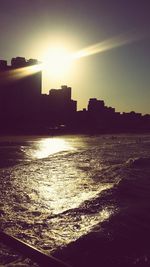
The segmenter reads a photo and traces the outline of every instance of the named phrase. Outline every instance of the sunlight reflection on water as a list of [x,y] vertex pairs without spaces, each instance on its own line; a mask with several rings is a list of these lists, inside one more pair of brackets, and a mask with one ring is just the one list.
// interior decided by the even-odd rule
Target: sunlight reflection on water
[[49,155],[63,151],[67,151],[73,149],[67,141],[61,138],[43,138],[35,142],[33,147],[25,151],[27,155],[35,159],[42,159],[48,157]]
[[65,246],[71,242],[90,232],[99,231],[102,222],[110,218],[115,211],[115,207],[106,201],[104,196],[102,203],[99,198],[103,190],[107,197],[107,191],[114,186],[115,180],[112,178],[118,174],[113,173],[111,167],[104,169],[103,158],[103,143],[107,140],[100,139],[97,146],[97,139],[85,137],[60,136],[58,137],[39,137],[27,138],[22,141],[19,140],[15,141],[15,145],[20,152],[20,164],[14,166],[0,173],[5,177],[3,185],[3,193],[0,198],[1,202],[5,203],[4,214],[4,229],[11,234],[21,237],[26,242],[28,242],[44,250],[54,251],[59,247]]
[[66,210],[77,208],[80,204],[87,200],[93,199],[95,197],[99,194],[104,190],[110,189],[112,186],[112,184],[103,184],[97,185],[91,182],[87,179],[86,184],[87,182],[88,189],[84,189],[85,178],[81,177],[78,179],[73,179],[69,181],[62,180],[60,181],[56,179],[54,183],[50,186],[44,185],[39,186],[39,195],[42,202],[52,210],[53,210],[54,214],[57,214],[65,211]]
[[55,241],[55,242],[59,248],[59,246],[64,246],[70,243],[71,242],[76,240],[82,236],[89,233],[91,231],[95,232],[99,231],[100,227],[100,223],[108,219],[112,215],[114,211],[112,206],[112,209],[105,207],[100,211],[93,214],[67,214],[67,217],[65,214],[58,218],[58,217],[54,218],[50,220],[51,224],[51,229],[47,234],[47,242],[51,242],[50,241],[52,234]]
[[[40,205],[41,212],[48,212],[54,216],[58,217],[50,220],[51,229],[48,231],[61,235],[66,235],[65,241],[61,238],[56,238],[60,246],[62,243],[66,244],[72,240],[74,240],[83,234],[87,233],[98,223],[109,218],[113,212],[113,208],[110,210],[105,207],[101,210],[95,213],[87,214],[77,214],[64,216],[62,213],[71,210],[76,209],[86,201],[96,198],[103,190],[107,190],[113,187],[113,183],[97,183],[97,181],[91,178],[91,174],[94,170],[94,165],[92,168],[90,158],[88,162],[84,160],[84,154],[78,154],[78,150],[80,147],[80,151],[86,151],[81,149],[86,147],[86,142],[83,147],[83,139],[75,145],[72,138],[58,137],[53,137],[49,138],[42,138],[35,140],[28,146],[26,146],[24,151],[26,155],[33,159],[37,160],[38,165],[34,162],[35,167],[33,172],[33,164],[30,170],[29,169],[24,172],[30,172],[30,177],[32,174],[32,181],[29,177],[31,190],[30,195],[31,200]],[[59,154],[59,152],[67,152],[69,151],[74,152],[70,154]],[[56,152],[58,154],[53,156]],[[54,222],[53,227],[51,223]],[[36,194],[34,193],[36,188]]]

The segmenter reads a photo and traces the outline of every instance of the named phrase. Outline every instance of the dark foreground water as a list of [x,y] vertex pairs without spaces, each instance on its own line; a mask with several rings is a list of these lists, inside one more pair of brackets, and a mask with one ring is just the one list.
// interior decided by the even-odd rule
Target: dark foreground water
[[[76,267],[123,266],[150,266],[150,135],[118,135],[114,136],[106,135],[104,136],[84,136],[42,137],[0,137],[0,221],[0,229],[23,240],[48,254],[52,254]],[[38,266],[22,255],[0,242],[0,266]]]

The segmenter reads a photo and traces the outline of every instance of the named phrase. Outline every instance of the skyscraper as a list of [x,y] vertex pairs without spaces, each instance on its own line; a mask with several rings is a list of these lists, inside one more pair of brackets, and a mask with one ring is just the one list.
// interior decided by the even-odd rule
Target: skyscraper
[[0,60],[0,118],[3,123],[9,124],[9,121],[13,121],[14,123],[23,121],[28,120],[38,111],[38,104],[40,100],[41,92],[41,85],[42,73],[40,69],[36,68],[38,65],[38,61],[33,59],[27,60],[21,56],[16,58],[12,58],[11,65],[7,65],[7,61],[3,60]]

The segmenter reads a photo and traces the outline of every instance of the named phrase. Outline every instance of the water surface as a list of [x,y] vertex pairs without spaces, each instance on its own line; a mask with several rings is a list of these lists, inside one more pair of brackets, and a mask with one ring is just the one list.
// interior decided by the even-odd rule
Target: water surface
[[[74,256],[66,256],[71,243],[81,240],[81,245],[83,236],[98,236],[103,230],[107,236],[116,237],[116,223],[113,218],[117,218],[118,223],[123,221],[121,216],[124,216],[124,224],[126,231],[117,224],[117,230],[119,237],[128,238],[133,231],[133,243],[135,238],[135,228],[137,227],[140,235],[145,234],[145,226],[149,236],[149,193],[150,185],[149,181],[150,169],[150,136],[126,135],[119,135],[115,136],[106,135],[102,136],[73,136],[51,137],[0,137],[0,176],[1,182],[0,186],[1,193],[0,197],[1,229],[33,245],[49,254],[59,250],[66,251],[63,256],[58,252],[58,256],[62,257],[76,266],[80,263],[75,261]],[[145,264],[149,263],[149,252],[148,247],[136,254],[133,250],[130,256],[128,252],[121,256],[121,263],[118,263],[119,255],[114,260],[116,265],[125,262],[130,264],[139,263]],[[18,260],[15,264],[26,264],[26,266],[33,266],[33,264],[23,259],[15,252],[10,251],[1,244],[1,259],[2,264],[8,263],[8,258],[12,265],[14,260]],[[87,261],[81,265],[87,267]],[[83,247],[88,251],[84,243]]]

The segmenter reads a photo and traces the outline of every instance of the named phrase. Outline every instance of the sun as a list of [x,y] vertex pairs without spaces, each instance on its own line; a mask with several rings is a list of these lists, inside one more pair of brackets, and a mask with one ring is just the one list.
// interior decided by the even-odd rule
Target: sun
[[55,78],[59,78],[66,74],[68,72],[72,65],[73,61],[73,57],[71,53],[65,48],[60,46],[52,46],[54,47],[49,47],[49,48],[44,54],[42,59],[43,65],[43,71],[47,72],[48,73]]

